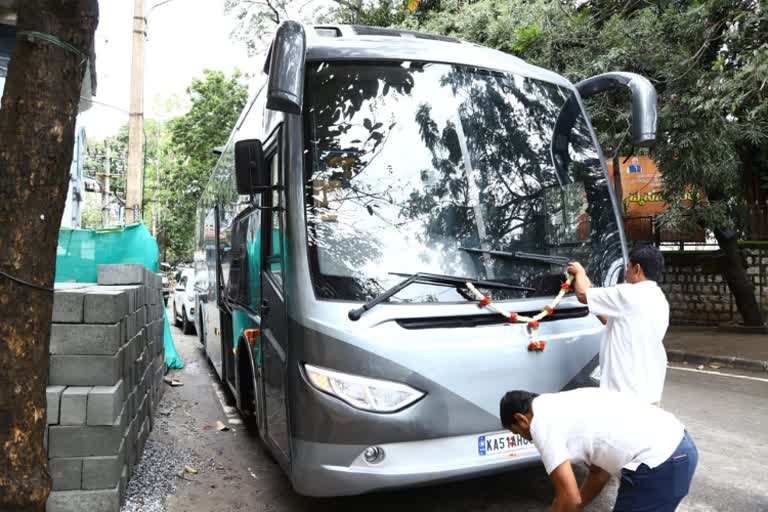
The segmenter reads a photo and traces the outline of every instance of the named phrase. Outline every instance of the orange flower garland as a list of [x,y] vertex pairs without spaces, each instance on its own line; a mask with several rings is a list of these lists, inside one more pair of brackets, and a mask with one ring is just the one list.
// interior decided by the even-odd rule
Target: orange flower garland
[[466,284],[471,293],[476,297],[481,307],[485,307],[503,316],[513,323],[526,323],[530,341],[528,348],[529,351],[540,352],[544,350],[546,343],[544,340],[534,340],[533,335],[534,331],[540,326],[540,321],[545,317],[552,314],[561,301],[565,294],[571,291],[571,286],[573,279],[573,275],[568,275],[565,283],[562,284],[560,291],[551,304],[547,305],[536,315],[532,317],[528,317],[514,312],[505,312],[493,304],[490,296],[482,295],[472,283],[468,282]]

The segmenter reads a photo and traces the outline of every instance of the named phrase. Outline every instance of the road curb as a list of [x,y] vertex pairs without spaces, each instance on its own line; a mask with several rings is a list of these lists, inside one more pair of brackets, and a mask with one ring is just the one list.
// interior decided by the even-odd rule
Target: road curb
[[683,361],[691,363],[707,365],[707,364],[714,363],[727,367],[759,372],[768,373],[768,361],[748,359],[732,356],[715,356],[693,353],[684,350],[666,349],[667,355],[669,361],[681,362]]

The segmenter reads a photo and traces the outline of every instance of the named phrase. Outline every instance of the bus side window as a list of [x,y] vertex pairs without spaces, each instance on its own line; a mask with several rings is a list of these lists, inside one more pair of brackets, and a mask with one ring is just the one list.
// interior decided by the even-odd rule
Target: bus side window
[[[272,191],[270,215],[271,237],[269,244],[269,253],[267,259],[267,268],[277,284],[283,286],[282,266],[283,238],[282,234],[284,227],[283,220],[282,197],[282,192],[279,188]],[[271,169],[271,184],[276,185],[281,185],[279,160],[278,155],[275,154],[269,158],[268,164]]]

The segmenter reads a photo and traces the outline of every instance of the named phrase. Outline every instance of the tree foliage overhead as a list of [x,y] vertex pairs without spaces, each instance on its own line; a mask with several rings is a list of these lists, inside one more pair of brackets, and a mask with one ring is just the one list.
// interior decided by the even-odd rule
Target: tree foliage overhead
[[169,209],[163,223],[167,233],[167,245],[170,261],[191,261],[196,206],[218,157],[213,151],[215,147],[224,145],[247,100],[248,90],[241,73],[236,71],[232,76],[226,76],[223,72],[206,70],[203,78],[195,79],[187,90],[192,106],[188,113],[171,121],[169,126],[170,138],[168,150],[172,156],[172,162],[166,171],[166,190],[169,195]]
[[308,21],[322,17],[327,10],[326,3],[322,0],[225,0],[224,9],[225,14],[234,15],[238,22],[231,36],[244,43],[250,55],[255,55],[265,51],[273,34],[279,24],[288,19],[303,21]]

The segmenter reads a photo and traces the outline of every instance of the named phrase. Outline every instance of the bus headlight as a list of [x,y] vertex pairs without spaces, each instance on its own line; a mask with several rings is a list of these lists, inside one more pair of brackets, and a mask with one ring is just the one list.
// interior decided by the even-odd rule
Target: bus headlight
[[319,390],[334,396],[356,408],[369,411],[383,413],[394,412],[414,403],[426,394],[404,384],[342,373],[305,364],[304,368],[311,384]]

